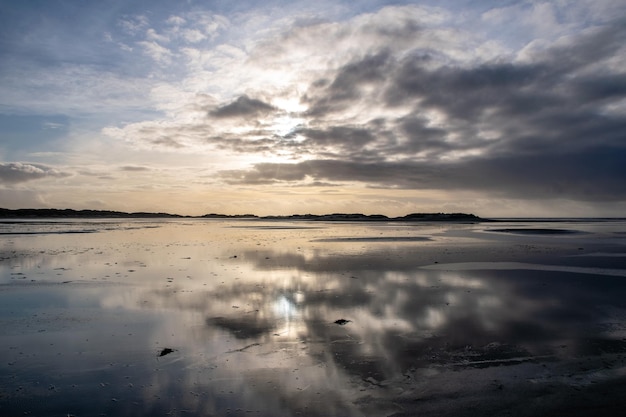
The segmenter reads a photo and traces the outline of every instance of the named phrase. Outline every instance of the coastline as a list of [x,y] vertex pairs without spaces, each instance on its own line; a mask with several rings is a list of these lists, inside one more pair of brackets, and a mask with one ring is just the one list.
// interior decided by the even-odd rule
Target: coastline
[[214,219],[248,219],[297,221],[295,220],[314,221],[336,221],[397,222],[430,221],[452,222],[467,221],[477,222],[488,221],[472,214],[462,213],[413,213],[397,217],[390,217],[379,214],[368,215],[360,213],[338,213],[318,215],[312,214],[275,215],[259,216],[252,214],[236,215],[218,214],[214,213],[196,216],[174,214],[158,212],[154,213],[150,212],[127,212],[103,210],[46,209],[10,209],[0,208],[0,219],[15,218],[136,218],[191,218]]

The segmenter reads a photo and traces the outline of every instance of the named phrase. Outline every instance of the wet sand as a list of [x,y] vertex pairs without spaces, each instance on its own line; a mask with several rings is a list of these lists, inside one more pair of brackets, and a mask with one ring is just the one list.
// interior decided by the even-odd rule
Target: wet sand
[[127,220],[0,222],[0,415],[67,416],[127,416],[150,415],[191,416],[319,416],[620,415],[626,403],[626,222],[529,222],[470,224],[327,223],[199,220]]

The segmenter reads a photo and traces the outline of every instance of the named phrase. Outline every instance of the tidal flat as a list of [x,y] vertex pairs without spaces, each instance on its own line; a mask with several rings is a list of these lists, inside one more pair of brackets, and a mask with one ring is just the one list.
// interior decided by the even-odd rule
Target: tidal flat
[[0,416],[464,416],[621,415],[626,404],[626,220],[506,221],[483,223],[375,223],[194,219],[0,220]]

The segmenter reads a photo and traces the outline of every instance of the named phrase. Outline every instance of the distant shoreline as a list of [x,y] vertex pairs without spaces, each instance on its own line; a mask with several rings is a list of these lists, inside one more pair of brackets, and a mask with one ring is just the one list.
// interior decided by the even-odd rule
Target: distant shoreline
[[58,218],[188,218],[211,219],[248,219],[271,220],[294,220],[317,221],[352,221],[357,222],[361,221],[394,222],[432,222],[436,221],[443,222],[482,222],[491,220],[481,218],[473,214],[461,213],[413,213],[398,217],[390,217],[379,214],[368,215],[359,213],[337,213],[320,215],[306,214],[257,216],[253,214],[234,215],[218,214],[214,213],[197,216],[189,216],[158,212],[127,212],[104,210],[45,209],[8,209],[0,208],[0,219]]

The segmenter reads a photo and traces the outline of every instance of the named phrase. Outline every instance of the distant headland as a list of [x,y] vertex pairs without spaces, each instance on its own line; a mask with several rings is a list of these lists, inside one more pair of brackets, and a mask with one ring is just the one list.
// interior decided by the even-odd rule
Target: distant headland
[[471,214],[461,213],[414,213],[398,217],[390,217],[380,214],[369,215],[358,213],[337,213],[320,215],[306,214],[257,216],[253,214],[233,215],[211,213],[199,216],[188,216],[158,212],[127,212],[103,210],[45,209],[10,209],[0,208],[0,218],[7,219],[50,218],[173,218],[234,219],[284,220],[289,221],[295,221],[299,220],[308,221],[387,222],[481,222],[487,220]]

